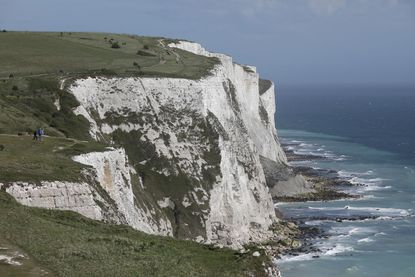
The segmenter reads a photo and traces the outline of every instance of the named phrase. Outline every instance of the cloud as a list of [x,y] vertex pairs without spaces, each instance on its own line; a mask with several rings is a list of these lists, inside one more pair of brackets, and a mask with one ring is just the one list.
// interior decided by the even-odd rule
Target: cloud
[[335,13],[346,5],[346,0],[309,0],[309,5],[312,11],[313,12],[319,15],[329,15]]

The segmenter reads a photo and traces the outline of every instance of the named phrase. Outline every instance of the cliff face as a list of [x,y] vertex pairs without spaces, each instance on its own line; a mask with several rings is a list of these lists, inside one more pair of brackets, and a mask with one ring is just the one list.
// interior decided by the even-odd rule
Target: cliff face
[[[26,184],[27,190],[19,183],[8,184],[6,190],[24,204],[43,207],[74,210],[88,217],[126,224],[148,233],[167,235],[226,245],[236,248],[251,241],[261,241],[269,237],[269,227],[276,219],[269,187],[271,183],[291,178],[285,155],[280,146],[274,124],[275,103],[274,88],[272,82],[261,91],[258,76],[254,67],[243,66],[233,63],[232,58],[221,54],[209,53],[198,44],[186,42],[168,45],[201,55],[218,57],[220,61],[210,76],[197,80],[171,78],[103,77],[78,79],[65,85],[81,104],[73,112],[87,118],[90,123],[90,134],[94,139],[110,143],[115,148],[104,152],[96,152],[75,156],[73,160],[92,167],[84,173],[90,181],[86,183],[58,183]],[[264,164],[269,169],[266,173],[274,170],[282,173],[272,180],[264,175]],[[47,199],[43,198],[44,194],[50,194]],[[66,200],[59,200],[60,195]]]

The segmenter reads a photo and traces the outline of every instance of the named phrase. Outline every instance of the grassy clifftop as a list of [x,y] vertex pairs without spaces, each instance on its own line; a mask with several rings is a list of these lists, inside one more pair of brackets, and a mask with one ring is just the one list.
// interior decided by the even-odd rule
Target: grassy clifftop
[[6,78],[12,75],[16,77],[21,76],[36,76],[50,74],[108,74],[150,76],[162,76],[198,79],[208,74],[216,63],[217,59],[197,55],[177,49],[170,48],[166,45],[172,40],[160,38],[106,33],[32,32],[0,32],[0,78]]
[[89,139],[89,122],[84,118],[73,114],[72,110],[79,104],[73,96],[60,88],[59,80],[95,75],[102,76],[144,76],[198,79],[209,74],[218,60],[202,56],[166,46],[174,40],[169,39],[131,35],[101,33],[35,32],[0,32],[0,133],[16,134],[20,132],[30,132],[39,127],[44,127],[49,135],[58,136],[63,136],[85,140]]

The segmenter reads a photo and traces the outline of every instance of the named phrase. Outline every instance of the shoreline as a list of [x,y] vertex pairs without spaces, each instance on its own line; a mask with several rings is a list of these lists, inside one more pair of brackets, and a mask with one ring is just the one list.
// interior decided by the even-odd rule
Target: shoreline
[[[317,169],[309,166],[293,165],[292,167],[294,174],[298,174],[303,176],[307,182],[311,183],[313,188],[314,192],[305,193],[292,196],[279,196],[273,198],[274,202],[297,202],[320,201],[328,201],[348,199],[358,199],[362,197],[361,195],[353,194],[343,191],[343,190],[355,187],[364,186],[361,184],[355,184],[339,176],[338,171],[330,169]],[[286,154],[288,162],[294,162],[329,159],[327,157],[308,154],[298,154],[293,150],[288,148],[293,144],[281,144]]]
[[[298,241],[294,245],[292,244],[288,247],[280,249],[273,253],[277,263],[284,257],[290,257],[294,258],[304,254],[311,255],[311,258],[316,259],[323,255],[323,251],[316,246],[313,241],[319,239],[328,239],[331,235],[326,232],[322,227],[311,225],[307,225],[307,221],[315,221],[315,220],[340,222],[345,221],[375,220],[379,216],[335,216],[331,217],[327,216],[298,217],[294,218],[285,216],[283,212],[278,208],[277,204],[297,202],[323,202],[339,200],[352,200],[361,199],[363,196],[346,192],[344,190],[365,185],[353,183],[339,176],[338,171],[330,169],[317,169],[309,166],[297,165],[291,165],[295,174],[301,174],[313,186],[314,192],[306,193],[293,196],[282,196],[273,198],[276,212],[282,221],[283,225],[295,226],[296,234],[289,236],[292,241]],[[327,157],[308,154],[298,154],[293,150],[288,148],[293,144],[281,144],[289,162],[296,162],[328,159]],[[287,245],[285,241],[281,241],[282,246]]]

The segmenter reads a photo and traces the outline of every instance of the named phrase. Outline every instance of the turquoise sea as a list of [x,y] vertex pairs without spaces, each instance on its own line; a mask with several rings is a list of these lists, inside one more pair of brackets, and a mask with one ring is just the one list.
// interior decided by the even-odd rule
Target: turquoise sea
[[292,145],[292,149],[297,152],[325,156],[327,159],[299,163],[317,168],[334,169],[339,176],[361,185],[348,189],[362,196],[359,200],[342,200],[326,202],[286,203],[278,203],[277,206],[289,217],[318,217],[333,218],[341,216],[373,216],[373,219],[337,222],[333,220],[307,220],[306,224],[320,227],[330,234],[329,239],[315,239],[314,244],[322,251],[317,254],[301,254],[297,256],[287,256],[278,262],[283,277],[344,276],[415,276],[415,107],[415,89],[407,88],[362,88],[348,87],[339,89],[326,87],[309,89],[289,88],[280,91],[277,98],[277,109],[276,120],[281,140]]

